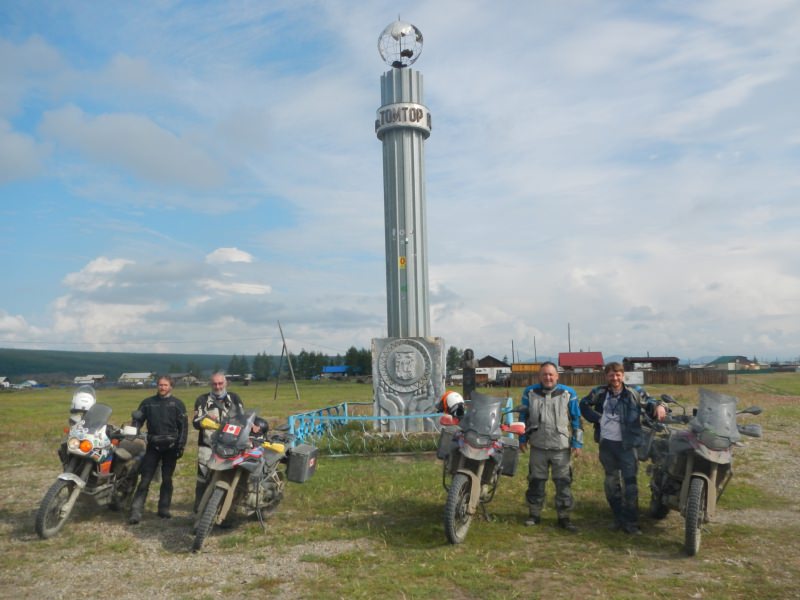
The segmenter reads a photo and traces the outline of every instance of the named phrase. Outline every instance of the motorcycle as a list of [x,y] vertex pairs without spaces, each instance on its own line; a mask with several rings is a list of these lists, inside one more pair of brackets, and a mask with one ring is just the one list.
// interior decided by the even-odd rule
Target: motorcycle
[[[741,436],[762,437],[761,424],[738,425],[735,418],[740,414],[758,415],[763,411],[755,406],[736,412],[737,398],[700,388],[699,407],[690,415],[686,415],[686,408],[668,395],[662,395],[661,400],[682,409],[683,413],[678,415],[669,414],[662,423],[645,416],[644,423],[647,434],[639,458],[652,461],[647,470],[650,480],[651,499],[649,509],[650,517],[663,520],[672,509],[679,511],[685,522],[684,548],[689,557],[699,553],[703,525],[712,521],[716,515],[718,503],[733,475],[733,448],[741,445]],[[687,427],[675,428],[676,423]]]
[[437,453],[437,457],[443,460],[443,485],[447,493],[444,514],[444,527],[447,538],[451,544],[462,543],[466,538],[472,519],[480,506],[484,519],[489,519],[485,506],[494,498],[501,475],[511,476],[515,474],[519,456],[519,445],[518,436],[525,433],[525,425],[519,421],[507,425],[502,422],[504,414],[500,406],[504,399],[483,395],[473,391],[470,408],[460,420],[451,414],[445,414],[439,419],[442,426]]
[[305,483],[316,471],[317,449],[307,444],[300,444],[293,448],[289,447],[294,437],[283,431],[253,435],[253,425],[257,417],[255,411],[233,414],[221,424],[205,417],[200,424],[202,428],[215,430],[212,439],[212,456],[208,463],[210,479],[198,507],[192,547],[193,552],[199,551],[214,525],[229,524],[234,515],[247,517],[256,514],[261,525],[265,529],[263,516],[274,511],[283,498],[286,481]]
[[57,534],[65,524],[81,494],[92,497],[98,506],[108,506],[113,510],[124,508],[130,501],[137,484],[141,460],[146,450],[146,440],[135,427],[127,426],[117,429],[108,423],[112,408],[96,402],[80,417],[71,417],[72,424],[65,442],[59,450],[63,471],[47,491],[35,516],[35,529],[40,538],[47,539]]

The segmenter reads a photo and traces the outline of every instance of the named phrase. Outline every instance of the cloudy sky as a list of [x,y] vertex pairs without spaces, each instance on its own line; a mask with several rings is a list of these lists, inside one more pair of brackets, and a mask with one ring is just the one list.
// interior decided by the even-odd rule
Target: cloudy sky
[[291,350],[341,353],[387,335],[381,146],[372,129],[385,65],[377,52],[378,35],[398,15],[422,29],[426,44],[415,66],[425,77],[425,102],[433,116],[433,133],[426,143],[427,204],[432,333],[454,346],[510,359],[512,346],[522,359],[572,350],[602,351],[606,355],[674,355],[686,360],[724,354],[793,359],[800,355],[800,5],[792,0],[634,1],[368,1],[112,2],[4,0],[0,7],[0,348],[241,354],[280,353],[279,321]]

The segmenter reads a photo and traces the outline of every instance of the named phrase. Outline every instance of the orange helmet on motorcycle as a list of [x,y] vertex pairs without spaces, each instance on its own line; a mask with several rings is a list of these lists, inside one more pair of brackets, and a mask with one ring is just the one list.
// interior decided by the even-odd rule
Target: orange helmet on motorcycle
[[453,391],[445,391],[441,398],[439,403],[441,406],[440,411],[459,418],[464,415],[464,399],[460,393]]

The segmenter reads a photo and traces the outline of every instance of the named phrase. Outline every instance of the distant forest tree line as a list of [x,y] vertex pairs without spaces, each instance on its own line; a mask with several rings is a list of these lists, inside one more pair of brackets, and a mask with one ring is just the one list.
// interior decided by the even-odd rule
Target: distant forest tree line
[[[309,379],[322,373],[324,366],[350,366],[356,374],[367,376],[372,374],[372,367],[371,351],[363,348],[359,349],[353,346],[343,356],[339,354],[331,356],[318,352],[309,352],[303,349],[298,354],[290,353],[291,368],[296,379]],[[224,371],[229,375],[245,376],[251,374],[256,381],[266,381],[278,378],[287,378],[291,376],[289,361],[285,356],[272,356],[265,353],[259,353],[249,361],[245,355],[233,355]],[[191,373],[197,375],[192,369],[186,369]]]
[[[71,383],[74,377],[92,374],[104,374],[107,382],[114,382],[124,372],[190,373],[202,379],[217,371],[240,376],[251,374],[255,380],[264,381],[290,377],[289,366],[286,356],[269,355],[265,352],[250,356],[244,354],[220,355],[164,354],[10,349],[0,348],[0,375],[16,380],[35,379],[43,383]],[[309,379],[322,373],[323,367],[348,365],[360,376],[372,375],[372,358],[370,349],[352,347],[344,354],[329,355],[303,349],[298,353],[291,353],[290,358],[295,377],[299,379]],[[446,354],[447,371],[451,371],[460,368],[464,351],[451,345]]]

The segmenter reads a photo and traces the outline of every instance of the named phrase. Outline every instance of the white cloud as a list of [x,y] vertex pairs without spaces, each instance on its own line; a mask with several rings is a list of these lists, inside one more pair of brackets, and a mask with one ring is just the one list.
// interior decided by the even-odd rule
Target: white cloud
[[248,283],[208,280],[204,280],[199,283],[205,288],[225,294],[263,295],[271,293],[271,287],[268,285]]
[[42,169],[42,160],[47,153],[47,149],[39,145],[35,139],[30,136],[12,131],[10,125],[6,122],[0,119],[0,184],[11,180],[28,178],[39,174]]
[[234,248],[218,248],[206,256],[206,262],[210,264],[239,263],[249,263],[253,262],[253,256],[247,252]]
[[224,170],[201,148],[196,147],[191,141],[180,137],[153,122],[149,117],[133,114],[114,114],[88,115],[76,106],[68,106],[45,112],[40,127],[42,135],[66,147],[76,149],[101,163],[121,167],[146,180],[167,184],[179,184],[201,189],[217,187],[223,183],[225,176]]
[[64,279],[65,284],[80,291],[93,291],[105,286],[114,285],[116,275],[128,265],[133,265],[134,261],[123,259],[110,259],[102,256],[93,260],[80,271],[76,273],[70,273]]
[[[512,339],[523,354],[554,355],[565,348],[569,322],[573,347],[613,353],[681,355],[763,353],[799,354],[800,325],[790,316],[800,304],[797,227],[797,149],[800,132],[793,101],[798,84],[800,10],[791,2],[715,2],[634,7],[597,2],[509,4],[445,1],[436,4],[413,2],[403,12],[424,31],[426,47],[418,64],[435,127],[425,149],[432,334],[480,353],[509,354]],[[281,320],[293,346],[325,345],[340,351],[386,333],[381,146],[371,127],[380,99],[376,37],[395,13],[388,2],[360,6],[334,1],[245,6],[236,12],[209,2],[157,11],[146,5],[86,10],[77,5],[62,12],[78,38],[91,30],[95,54],[88,56],[44,32],[16,45],[0,40],[16,60],[2,65],[0,149],[22,162],[9,170],[16,180],[28,167],[35,194],[69,209],[59,231],[68,236],[77,223],[92,236],[65,240],[59,279],[68,289],[49,317],[77,337],[79,324],[105,332],[109,342],[212,351],[262,351]],[[41,269],[11,262],[10,280]],[[10,243],[24,255],[34,254],[21,236]],[[33,322],[35,317],[9,304],[6,311]]]

